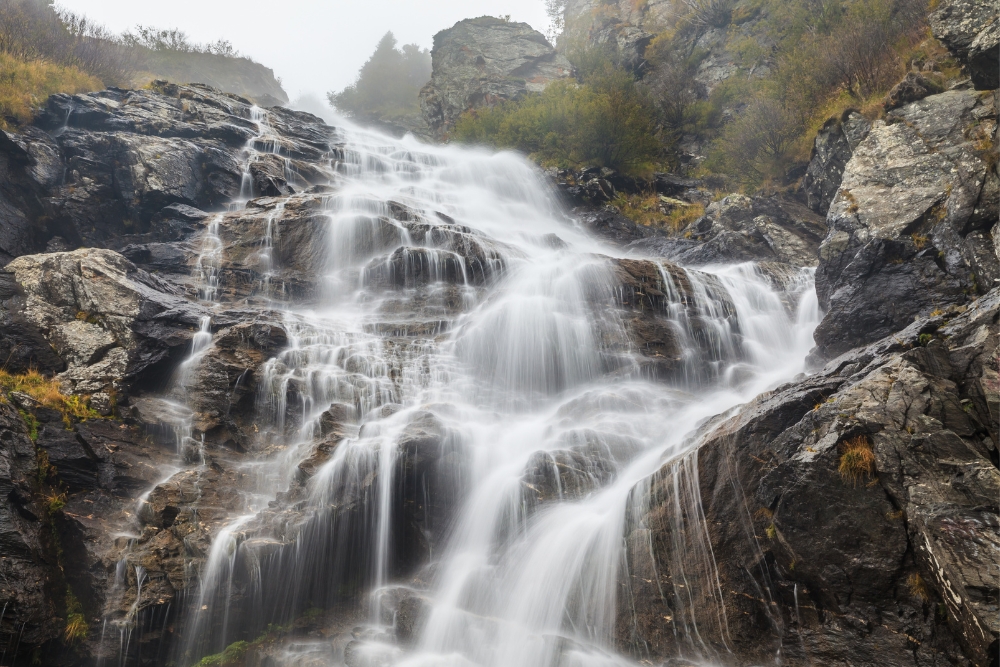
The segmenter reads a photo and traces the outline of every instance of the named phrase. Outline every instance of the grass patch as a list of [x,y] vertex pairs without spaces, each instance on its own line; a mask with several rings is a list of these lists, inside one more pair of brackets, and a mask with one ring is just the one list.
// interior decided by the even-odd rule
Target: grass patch
[[705,208],[701,203],[690,204],[674,203],[670,201],[665,202],[659,195],[652,193],[629,195],[620,193],[612,203],[622,214],[638,224],[667,230],[675,233],[681,231],[691,223],[704,215]]
[[[59,411],[68,425],[72,423],[72,419],[84,420],[89,419],[100,419],[101,415],[89,407],[89,396],[67,395],[63,393],[59,381],[53,378],[49,378],[34,370],[21,374],[13,374],[0,370],[0,389],[5,394],[12,392],[24,393],[39,402],[42,406]],[[29,430],[33,428],[34,440],[37,436],[37,421],[28,421]]]
[[71,589],[67,585],[66,602],[67,620],[63,635],[63,638],[66,644],[75,644],[86,639],[89,632],[89,628],[84,615],[82,606]]
[[23,124],[31,121],[35,109],[41,106],[49,96],[55,93],[76,93],[100,90],[105,87],[99,79],[86,73],[74,66],[57,64],[43,60],[26,61],[9,54],[0,52],[0,128],[7,129],[13,124]]
[[866,436],[861,435],[844,442],[841,446],[841,454],[838,471],[844,481],[855,485],[864,478],[872,478],[876,472],[876,459],[870,443]]

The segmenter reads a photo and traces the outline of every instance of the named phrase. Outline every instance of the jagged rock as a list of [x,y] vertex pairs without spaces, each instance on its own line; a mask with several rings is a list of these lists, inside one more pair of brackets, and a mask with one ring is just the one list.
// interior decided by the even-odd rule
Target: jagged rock
[[[640,647],[652,660],[682,651],[672,627],[697,624],[704,649],[725,652],[738,664],[762,664],[780,648],[784,664],[802,665],[841,660],[857,664],[908,665],[954,662],[964,651],[974,664],[990,664],[1000,628],[994,611],[1000,584],[992,555],[1000,541],[996,499],[1000,490],[1000,472],[996,469],[998,398],[996,361],[1000,291],[995,290],[953,321],[940,316],[920,321],[882,341],[836,359],[817,374],[760,396],[734,416],[717,418],[702,428],[694,461],[666,464],[652,482],[649,505],[628,536],[627,594],[620,596],[618,639],[623,646]],[[844,457],[849,441],[871,450],[870,464],[844,470]],[[695,495],[675,492],[696,483]],[[698,500],[705,514],[692,514]]]
[[748,261],[778,261],[801,267],[817,265],[816,253],[820,242],[826,233],[826,228],[821,218],[796,202],[776,197],[750,197],[743,195],[731,195],[709,205],[704,216],[689,225],[679,238],[656,236],[633,243],[627,247],[635,254],[659,256],[687,265],[691,265]]
[[1000,65],[997,55],[1000,44],[1000,11],[992,0],[942,0],[928,17],[934,36],[946,45],[965,65],[977,89],[990,90],[1000,88]]
[[526,93],[541,91],[551,82],[572,77],[572,67],[565,57],[555,51],[542,35],[527,25],[484,16],[476,19],[467,19],[435,35],[432,53],[433,67],[431,80],[420,93],[421,108],[427,123],[434,132],[444,134],[452,127],[459,116],[467,110],[521,97]]
[[[211,434],[212,440],[243,448],[247,447],[245,432],[239,425],[249,426],[253,421],[255,389],[265,380],[257,373],[263,363],[277,354],[287,343],[287,334],[282,327],[263,321],[252,321],[238,324],[220,331],[213,337],[212,346],[189,371],[193,379],[182,388],[183,396],[178,396],[193,412],[193,426],[196,433]],[[242,425],[247,418],[252,421]]]
[[46,188],[54,184],[62,176],[60,168],[57,177],[50,173],[55,170],[53,164],[61,164],[58,147],[42,132],[34,128],[27,128],[21,135],[0,131],[0,263],[4,263],[19,255],[40,250],[44,245],[45,230],[39,219],[43,214]]
[[[22,641],[28,646],[40,646],[59,637],[62,629],[53,600],[46,591],[56,580],[56,562],[46,544],[45,510],[37,493],[38,467],[35,449],[29,437],[27,428],[13,405],[0,400],[0,550],[4,556],[0,560],[0,592],[7,606],[0,624],[0,631],[13,637],[23,632]],[[18,658],[17,647],[10,646],[11,664]],[[20,660],[31,661],[27,655]]]
[[886,111],[890,111],[906,104],[920,100],[932,94],[943,92],[942,87],[934,81],[916,72],[909,72],[900,83],[896,84],[888,93],[883,106]]
[[617,246],[622,247],[649,238],[659,236],[657,231],[646,226],[638,225],[618,211],[615,207],[606,206],[598,210],[586,209],[578,212],[578,219],[583,227],[593,234]]
[[816,290],[827,315],[815,333],[820,352],[828,357],[883,337],[907,325],[917,316],[963,304],[992,285],[986,282],[1000,269],[985,236],[972,236],[974,231],[984,233],[995,225],[999,206],[994,191],[996,173],[976,147],[976,142],[996,135],[996,110],[994,96],[967,90],[955,90],[926,98],[890,112],[885,123],[877,123],[854,152],[828,216],[830,231],[821,248]]
[[806,173],[801,181],[800,190],[806,197],[808,207],[818,214],[825,216],[840,186],[846,166],[858,145],[870,131],[871,124],[860,114],[853,110],[847,110],[838,118],[832,118],[827,121],[817,134]]
[[142,271],[112,250],[82,249],[73,252],[23,256],[7,265],[6,271],[12,275],[23,295],[13,300],[9,315],[30,323],[52,346],[69,367],[60,377],[68,391],[88,394],[107,390],[118,391],[137,381],[150,381],[149,371],[186,347],[201,316],[198,308],[183,298],[177,287]]

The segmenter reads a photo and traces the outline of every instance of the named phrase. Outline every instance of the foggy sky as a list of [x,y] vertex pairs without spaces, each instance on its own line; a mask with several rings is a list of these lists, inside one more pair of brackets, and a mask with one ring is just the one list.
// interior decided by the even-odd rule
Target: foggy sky
[[486,15],[510,14],[513,20],[526,22],[544,33],[548,24],[542,0],[117,0],[58,0],[58,5],[101,22],[118,33],[139,24],[163,28],[180,28],[195,42],[204,43],[226,38],[240,51],[274,70],[283,81],[283,87],[292,99],[306,92],[322,96],[328,91],[341,89],[353,81],[359,68],[372,52],[381,36],[390,29],[401,43],[416,43],[430,49],[434,34],[462,19]]

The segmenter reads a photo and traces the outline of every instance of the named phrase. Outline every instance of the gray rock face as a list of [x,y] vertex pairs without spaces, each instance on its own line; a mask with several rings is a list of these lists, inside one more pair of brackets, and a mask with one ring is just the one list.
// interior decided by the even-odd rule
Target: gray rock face
[[848,110],[839,118],[832,118],[823,125],[816,137],[807,171],[801,182],[800,189],[805,196],[810,209],[819,214],[825,216],[840,186],[846,166],[858,145],[870,131],[870,123],[857,112]]
[[[122,248],[118,240],[145,235],[157,236],[156,240],[174,240],[158,235],[166,208],[180,206],[219,211],[242,192],[242,151],[260,129],[252,117],[252,102],[199,85],[181,86],[157,81],[150,90],[130,91],[110,90],[92,94],[52,96],[36,121],[39,127],[50,132],[49,144],[34,140],[27,151],[31,156],[31,170],[47,189],[44,214],[49,218],[48,235],[58,234],[75,246]],[[277,168],[266,159],[252,169],[252,194],[281,193],[308,187],[316,170],[302,160],[317,160],[329,150],[330,131],[317,117],[276,107],[269,114],[275,130],[268,140],[278,141],[283,155],[291,160],[287,168]],[[284,173],[301,174],[292,184]],[[45,134],[36,128],[28,138]],[[54,152],[63,154],[57,161]]]
[[955,90],[925,98],[890,112],[885,122],[876,124],[854,152],[828,215],[829,233],[821,246],[817,288],[821,306],[828,314],[815,333],[821,353],[829,357],[879,339],[907,325],[915,317],[962,304],[991,288],[1000,268],[990,240],[986,240],[998,219],[997,174],[995,164],[990,167],[978,146],[996,136],[996,96],[969,90]]
[[[651,482],[648,505],[627,538],[629,558],[620,599],[618,642],[654,660],[692,649],[678,644],[673,628],[698,624],[702,652],[723,655],[734,664],[764,664],[780,650],[783,665],[843,663],[891,665],[956,664],[991,664],[1000,628],[995,610],[1000,581],[994,561],[1000,537],[997,419],[1000,414],[996,359],[1000,318],[1000,290],[995,290],[957,319],[927,318],[878,343],[838,358],[817,374],[757,398],[732,417],[715,419],[696,434],[702,443],[691,460],[666,465]],[[692,482],[698,495],[675,493]],[[705,514],[692,515],[697,497]],[[867,456],[859,465],[858,450]]]
[[687,265],[757,261],[777,261],[800,267],[817,265],[817,249],[826,232],[826,226],[821,218],[800,204],[786,199],[737,195],[731,195],[709,205],[704,216],[689,225],[678,239],[656,236],[634,242],[627,247],[636,254],[659,256]]
[[461,114],[470,109],[493,105],[505,100],[517,99],[528,92],[540,92],[551,82],[572,77],[572,67],[566,58],[556,52],[540,33],[523,23],[513,23],[490,17],[463,20],[436,35],[432,52],[433,68],[431,82],[420,92],[421,108],[427,123],[435,133],[444,134],[450,129]]
[[934,36],[945,44],[965,65],[977,90],[991,90],[1000,87],[1000,16],[997,4],[991,0],[942,0],[935,11],[930,14],[929,19]]
[[56,184],[62,175],[60,150],[54,141],[43,132],[34,128],[27,128],[23,134],[0,132],[0,263],[4,263],[19,255],[40,250],[44,247],[45,231],[37,219],[43,214],[46,188]]
[[179,288],[142,271],[112,250],[82,249],[70,252],[22,256],[7,265],[5,270],[17,284],[21,297],[10,304],[8,312],[35,328],[69,366],[59,377],[68,393],[120,392],[138,376],[187,346],[201,314],[199,309],[184,298]]
[[0,562],[0,593],[9,604],[8,612],[0,622],[0,631],[12,634],[25,630],[28,644],[40,645],[58,638],[61,629],[54,606],[45,589],[52,583],[54,560],[46,551],[43,520],[45,509],[39,501],[37,490],[38,465],[34,446],[15,406],[9,403],[0,402],[0,516],[0,548],[4,556]]

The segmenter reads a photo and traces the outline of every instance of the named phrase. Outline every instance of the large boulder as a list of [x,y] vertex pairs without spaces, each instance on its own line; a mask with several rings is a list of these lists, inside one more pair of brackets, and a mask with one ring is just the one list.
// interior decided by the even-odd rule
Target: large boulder
[[959,89],[922,99],[890,112],[884,122],[877,122],[854,152],[828,215],[829,233],[820,248],[817,289],[821,307],[828,313],[814,334],[822,355],[829,357],[884,337],[908,325],[915,317],[962,305],[993,287],[1000,274],[1000,266],[994,248],[1000,191],[995,162],[989,155],[997,132],[995,95]]
[[431,80],[420,93],[421,107],[427,123],[434,132],[445,135],[462,113],[474,108],[493,105],[505,100],[517,99],[529,92],[540,92],[551,82],[572,77],[572,67],[566,58],[555,51],[542,34],[527,25],[485,16],[461,21],[454,26],[435,35],[432,53],[433,67]]
[[9,301],[8,317],[28,324],[47,341],[68,367],[59,376],[68,393],[113,395],[135,383],[155,383],[158,367],[164,374],[188,345],[204,313],[187,299],[178,287],[143,271],[112,250],[82,249],[69,252],[22,256],[7,265],[5,271],[17,286],[17,295]]
[[685,640],[696,626],[699,652],[724,655],[730,665],[764,664],[780,651],[783,665],[870,664],[901,666],[928,664],[994,664],[1000,627],[995,610],[1000,580],[995,564],[1000,535],[997,419],[1000,414],[996,358],[1000,320],[1000,290],[993,291],[952,322],[941,316],[922,320],[886,339],[838,358],[818,373],[760,396],[733,416],[718,417],[700,430],[700,445],[689,459],[668,462],[651,480],[645,502],[627,537],[628,561],[619,598],[618,642],[653,661],[693,649]]
[[977,89],[986,90],[997,89],[1000,84],[1000,10],[994,0],[942,0],[930,15],[929,20],[934,36],[946,45],[964,64]]

